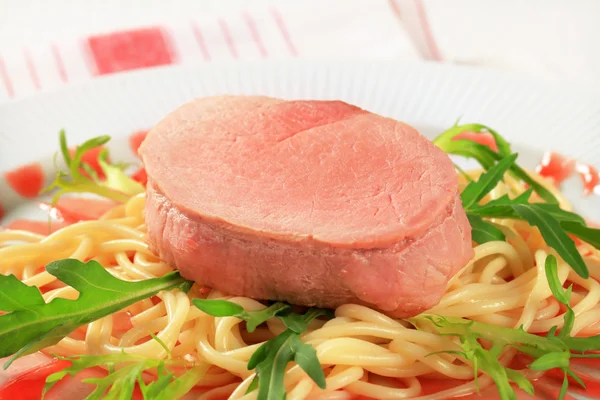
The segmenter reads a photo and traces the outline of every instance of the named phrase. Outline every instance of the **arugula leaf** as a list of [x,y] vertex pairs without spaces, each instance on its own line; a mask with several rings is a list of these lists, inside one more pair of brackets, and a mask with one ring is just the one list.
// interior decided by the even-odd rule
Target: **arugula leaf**
[[[572,286],[565,290],[558,277],[558,263],[556,257],[548,255],[545,261],[545,270],[549,286],[553,295],[567,310],[564,315],[564,324],[559,334],[555,336],[556,326],[551,329],[547,336],[543,337],[528,333],[521,329],[513,329],[455,317],[429,316],[425,315],[412,318],[410,322],[417,327],[421,324],[429,322],[440,335],[458,336],[463,352],[449,351],[445,352],[455,354],[473,362],[476,372],[478,367],[493,379],[503,400],[516,399],[516,395],[509,382],[513,382],[528,393],[533,396],[533,387],[523,375],[499,364],[498,358],[502,349],[512,347],[535,358],[528,368],[533,370],[542,371],[558,368],[564,372],[564,379],[559,398],[563,400],[568,386],[568,375],[584,387],[583,381],[570,369],[570,359],[579,357],[600,358],[600,353],[585,354],[585,351],[600,351],[600,335],[584,338],[570,337],[575,315],[569,303],[572,290]],[[492,343],[492,349],[486,350],[480,344],[478,339],[486,339]]]
[[247,312],[242,309],[239,305],[225,300],[208,300],[194,299],[193,304],[206,313],[217,317],[232,316],[248,321],[254,321],[257,325],[273,317],[281,319],[287,328],[283,333],[264,343],[256,350],[250,358],[247,366],[249,370],[256,369],[256,377],[249,387],[247,393],[258,387],[257,399],[285,399],[284,377],[287,365],[291,361],[296,362],[318,386],[324,389],[326,384],[325,376],[314,349],[311,345],[302,342],[299,335],[305,331],[312,320],[320,316],[329,315],[329,311],[315,308],[311,308],[303,315],[289,312],[290,306],[284,303],[276,303],[264,310]]
[[278,302],[262,310],[252,311],[247,312],[239,304],[224,300],[215,300],[199,299],[197,298],[192,300],[193,304],[202,311],[212,316],[221,317],[232,316],[246,321],[246,328],[248,332],[252,332],[260,325],[278,314],[291,308],[288,304]]
[[580,276],[587,279],[590,275],[586,265],[573,240],[562,230],[559,222],[549,213],[543,209],[534,205],[515,204],[511,207],[519,216],[528,221],[530,225],[538,227],[546,243],[556,251],[571,267]]
[[[108,153],[105,149],[100,153],[98,162],[106,177],[106,180],[100,180],[91,166],[82,161],[84,154],[89,150],[103,146],[110,140],[110,136],[101,136],[91,139],[76,147],[72,156],[70,155],[64,130],[60,130],[59,136],[60,150],[67,167],[67,172],[59,171],[55,180],[47,187],[42,192],[58,189],[53,197],[52,204],[56,204],[59,198],[66,193],[91,193],[120,202],[125,202],[134,194],[142,193],[145,189],[142,185],[126,175],[122,168],[108,163]],[[85,171],[89,176],[82,174],[81,170]]]
[[472,205],[475,205],[492,190],[496,187],[499,182],[503,180],[504,175],[509,168],[513,165],[518,155],[516,154],[512,154],[491,167],[486,173],[482,174],[478,180],[470,182],[461,193],[461,199],[464,207],[467,211]]
[[[184,361],[153,359],[146,358],[139,355],[123,353],[120,354],[98,355],[89,355],[69,357],[61,357],[61,359],[72,362],[70,366],[47,377],[43,392],[43,396],[59,381],[68,375],[73,376],[86,369],[96,367],[108,367],[110,373],[103,377],[85,379],[81,382],[94,385],[94,390],[85,400],[131,399],[137,382],[144,400],[162,400],[179,399],[187,393],[202,379],[208,368],[208,364],[190,365]],[[147,385],[143,379],[143,372],[157,370],[157,379]],[[178,378],[169,368],[176,367],[187,367],[187,370]]]
[[471,226],[472,230],[472,238],[476,243],[481,244],[492,241],[505,241],[505,236],[502,231],[495,226],[491,223],[485,221],[477,215],[467,213],[467,217]]
[[572,221],[562,220],[560,224],[563,229],[567,232],[571,234],[588,243],[598,249],[600,249],[600,229],[590,228],[576,221]]
[[0,275],[0,310],[7,312],[20,311],[27,310],[31,307],[44,303],[43,297],[37,287],[33,286],[28,286],[24,284],[17,278],[13,275],[3,276],[5,275]]
[[589,277],[589,272],[586,265],[573,240],[565,233],[568,229],[564,229],[563,223],[577,236],[581,234],[588,238],[600,232],[600,231],[584,227],[580,225],[581,217],[576,214],[562,210],[557,205],[540,203],[523,203],[523,197],[511,201],[506,195],[484,205],[473,205],[467,211],[469,219],[474,221],[478,229],[487,231],[484,233],[476,232],[481,238],[494,233],[488,230],[489,226],[479,224],[473,216],[495,218],[521,219],[538,228],[547,245],[552,248],[583,278]]
[[55,344],[78,327],[111,314],[139,301],[151,297],[163,290],[179,289],[187,292],[193,283],[180,277],[179,273],[173,272],[162,277],[134,282],[123,281],[114,277],[95,261],[82,262],[75,259],[67,259],[52,262],[46,266],[46,271],[61,281],[77,290],[80,294],[76,300],[57,298],[46,304],[39,293],[35,294],[29,287],[14,277],[0,275],[0,288],[10,287],[8,293],[14,302],[10,303],[2,301],[0,310],[9,312],[0,316],[0,357],[14,356],[3,365],[5,369],[17,358]]
[[[489,169],[497,162],[508,156],[512,153],[509,143],[500,136],[497,132],[486,126],[479,124],[467,124],[465,125],[455,126],[441,133],[438,137],[433,140],[434,144],[447,153],[459,155],[477,160],[484,169]],[[551,204],[558,204],[558,201],[552,193],[532,178],[530,177],[528,173],[516,164],[514,164],[509,168],[512,175],[528,184],[542,199]],[[488,132],[493,136],[499,150],[497,153],[488,147],[472,141],[460,139],[456,140],[457,136],[465,132],[473,132],[477,133]]]
[[[528,368],[540,371],[555,368],[561,368],[569,376],[576,376],[569,366],[570,359],[580,357],[600,357],[598,354],[589,354],[579,355],[571,352],[581,351],[585,345],[585,351],[592,350],[600,350],[600,335],[589,338],[573,338],[568,335],[562,336],[555,336],[551,335],[544,337],[528,333],[521,329],[514,329],[461,318],[432,315],[419,315],[408,320],[417,327],[426,324],[433,328],[438,334],[458,337],[463,351],[441,351],[445,353],[456,354],[471,362],[494,380],[502,400],[508,400],[517,399],[514,391],[509,382],[514,382],[529,394],[534,395],[533,386],[526,383],[526,378],[516,371],[501,365],[498,361],[501,351],[507,347],[512,347],[534,358]],[[488,350],[481,346],[479,339],[484,339],[492,342],[492,348]]]
[[[287,364],[291,361],[295,361],[319,387],[324,389],[326,385],[325,377],[315,351],[312,346],[301,341],[298,333],[289,328],[273,339],[263,344],[253,355],[247,364],[249,369],[255,368],[259,379],[258,398],[285,399],[284,377]],[[312,319],[321,314],[310,309],[304,316],[302,320],[305,330]],[[298,320],[294,320],[293,327],[299,328]]]

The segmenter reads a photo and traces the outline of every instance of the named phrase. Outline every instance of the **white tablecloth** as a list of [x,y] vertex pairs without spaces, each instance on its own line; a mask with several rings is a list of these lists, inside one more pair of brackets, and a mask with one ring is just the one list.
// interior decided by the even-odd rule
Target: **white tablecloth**
[[224,60],[267,60],[285,58],[394,58],[408,60],[426,59],[444,62],[475,64],[500,70],[528,74],[535,79],[600,88],[600,0],[306,0],[300,1],[278,0],[85,0],[0,0],[0,102],[14,99],[108,74],[161,65],[187,63],[206,63]]

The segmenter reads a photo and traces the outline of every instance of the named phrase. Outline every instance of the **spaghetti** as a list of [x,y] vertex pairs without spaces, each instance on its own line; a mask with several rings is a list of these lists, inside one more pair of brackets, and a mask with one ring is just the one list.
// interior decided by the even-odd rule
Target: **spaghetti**
[[[472,393],[493,383],[489,377],[481,376],[476,384],[473,378],[473,364],[457,355],[437,352],[460,349],[457,339],[425,330],[416,330],[407,321],[393,319],[364,306],[348,304],[335,309],[335,318],[328,321],[314,320],[301,340],[314,346],[326,376],[327,390],[320,389],[296,364],[286,371],[285,384],[289,399],[348,399],[356,397],[440,399]],[[208,363],[211,367],[197,386],[201,393],[199,400],[225,396],[234,399],[256,399],[256,392],[246,392],[255,375],[245,365],[260,343],[281,333],[285,328],[281,321],[273,319],[249,334],[240,320],[234,317],[214,318],[191,306],[191,298],[225,299],[239,304],[247,310],[259,310],[266,306],[260,302],[246,297],[233,297],[194,286],[188,294],[176,290],[160,293],[157,297],[139,302],[122,311],[91,323],[73,332],[56,345],[45,349],[44,353],[62,355],[131,353],[153,358],[172,357],[186,363]],[[495,241],[476,246],[474,259],[451,281],[442,301],[427,313],[445,316],[455,316],[511,328],[521,327],[530,333],[545,333],[555,326],[562,327],[564,310],[550,292],[544,269],[545,258],[552,253],[537,229],[520,220],[491,220],[506,235],[507,241]],[[99,261],[112,275],[124,280],[137,280],[162,276],[173,269],[153,254],[145,243],[144,194],[131,197],[125,204],[115,207],[97,220],[80,222],[63,228],[47,236],[12,230],[0,231],[0,274],[13,274],[28,285],[38,287],[47,302],[58,297],[73,299],[78,293],[39,267],[57,259],[68,258]],[[597,322],[600,318],[600,251],[585,243],[577,245],[594,279],[582,279],[559,258],[558,274],[561,281],[573,283],[572,306],[576,316],[572,335],[592,335],[600,332]],[[508,193],[518,195],[526,190],[521,183],[507,176],[486,198],[490,200]],[[453,384],[447,389],[428,394],[427,385],[433,380],[447,380]],[[541,177],[531,174],[556,196],[564,209],[571,209],[567,200]],[[499,356],[503,365],[511,365],[516,355],[515,349],[507,349]],[[534,371],[524,371],[528,377],[536,377]],[[475,171],[468,174],[474,179],[481,172]],[[153,334],[161,341],[150,340]]]

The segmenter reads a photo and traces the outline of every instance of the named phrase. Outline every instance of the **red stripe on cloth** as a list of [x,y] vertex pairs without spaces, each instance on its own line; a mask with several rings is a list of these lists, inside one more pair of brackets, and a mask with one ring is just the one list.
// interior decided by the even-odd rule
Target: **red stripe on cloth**
[[60,50],[57,45],[53,43],[51,47],[57,70],[61,79],[64,83],[68,82],[68,77],[64,63],[61,55]]
[[399,5],[397,1],[398,0],[389,0],[389,3],[392,9],[396,16],[396,17],[401,18],[400,6]]
[[191,27],[195,38],[198,45],[203,56],[206,61],[210,61],[211,58],[209,53],[201,31],[197,24],[193,21],[191,21]]
[[442,59],[440,52],[433,35],[427,16],[424,5],[422,0],[414,0],[415,8],[416,8],[421,27],[429,50],[432,58],[437,61],[441,61]]
[[171,64],[175,63],[173,50],[166,33],[159,26],[128,31],[116,32],[104,35],[92,36],[87,39],[88,46],[96,66],[96,74],[103,75],[123,71]]
[[220,28],[222,32],[224,38],[227,44],[229,49],[232,56],[237,59],[238,57],[237,50],[236,48],[227,23],[221,18],[220,17],[219,22]]
[[14,92],[12,84],[4,63],[4,61],[2,57],[0,57],[0,75],[2,79],[4,85],[10,98],[14,97]]
[[27,50],[24,50],[24,55],[27,66],[28,71],[30,78],[36,89],[40,89],[40,83],[36,68]]
[[254,20],[252,16],[247,11],[243,11],[242,15],[256,45],[259,52],[263,58],[266,58],[268,54]]
[[288,30],[286,24],[278,10],[276,8],[272,8],[271,13],[287,46],[289,51],[290,51],[291,55],[296,56],[298,55],[296,48],[292,40]]

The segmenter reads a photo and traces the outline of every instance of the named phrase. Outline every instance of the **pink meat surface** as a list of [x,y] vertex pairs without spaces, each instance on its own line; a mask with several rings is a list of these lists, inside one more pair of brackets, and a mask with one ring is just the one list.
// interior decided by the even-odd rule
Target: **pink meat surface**
[[472,258],[470,227],[459,199],[457,178],[448,156],[408,125],[370,113],[340,101],[287,101],[263,97],[225,96],[199,99],[180,107],[151,130],[139,150],[148,173],[146,221],[151,248],[165,261],[178,268],[184,277],[232,295],[241,295],[259,299],[282,300],[298,305],[334,307],[347,303],[365,304],[399,318],[414,315],[434,306],[445,292],[448,280]]

